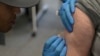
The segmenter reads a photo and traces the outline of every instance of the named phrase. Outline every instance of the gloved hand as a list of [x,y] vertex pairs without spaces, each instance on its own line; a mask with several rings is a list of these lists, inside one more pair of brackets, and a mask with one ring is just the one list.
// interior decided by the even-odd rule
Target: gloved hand
[[64,25],[66,29],[70,32],[74,31],[73,30],[74,18],[73,20],[72,14],[73,14],[75,10],[75,6],[76,0],[61,0],[64,2],[61,6],[59,10],[59,14]]
[[43,51],[42,56],[66,56],[67,49],[66,48],[65,40],[63,38],[56,36],[52,36],[49,40],[48,39],[46,43],[45,43]]
[[78,0],[60,0],[64,3],[68,3],[70,5],[70,9],[71,13],[74,13],[75,9],[75,5],[77,1]]

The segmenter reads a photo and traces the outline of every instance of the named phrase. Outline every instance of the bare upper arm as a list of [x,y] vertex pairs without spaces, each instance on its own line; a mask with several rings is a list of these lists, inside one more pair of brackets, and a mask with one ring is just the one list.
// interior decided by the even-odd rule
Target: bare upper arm
[[[75,23],[73,28],[74,28],[72,33],[67,33],[69,32],[65,31],[65,37],[68,49],[67,56],[73,56],[74,55],[75,56],[76,53],[76,56],[83,56],[81,55],[86,56],[87,54],[85,53],[88,53],[90,49],[92,41],[94,35],[94,31],[92,23],[88,16],[83,12],[79,9],[77,7],[76,10],[73,16],[74,16]],[[82,55],[79,53],[84,53]]]

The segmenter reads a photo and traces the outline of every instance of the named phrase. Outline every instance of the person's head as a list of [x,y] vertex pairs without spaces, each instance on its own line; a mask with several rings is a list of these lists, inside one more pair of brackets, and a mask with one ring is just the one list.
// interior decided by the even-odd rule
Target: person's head
[[9,31],[12,27],[12,26],[14,23],[16,18],[16,14],[20,13],[20,7],[31,7],[35,5],[40,1],[38,0],[0,0],[0,32],[5,32]]

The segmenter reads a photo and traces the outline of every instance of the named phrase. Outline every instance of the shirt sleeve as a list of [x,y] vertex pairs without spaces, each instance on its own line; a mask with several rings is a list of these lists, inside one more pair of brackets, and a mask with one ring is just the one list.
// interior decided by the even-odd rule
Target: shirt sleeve
[[80,9],[85,13],[86,13],[88,17],[89,17],[92,22],[95,29],[99,26],[97,25],[100,25],[100,0],[78,0],[78,3],[77,1],[76,6]]

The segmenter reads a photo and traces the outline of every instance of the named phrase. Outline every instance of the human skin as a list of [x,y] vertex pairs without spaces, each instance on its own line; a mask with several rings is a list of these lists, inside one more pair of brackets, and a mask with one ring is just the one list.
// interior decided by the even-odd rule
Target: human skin
[[4,33],[9,31],[12,27],[15,22],[16,16],[16,14],[20,13],[20,8],[19,7],[15,7],[2,3],[0,3],[0,32],[3,32]]
[[89,17],[81,10],[77,8],[76,9],[76,10],[74,14],[73,15],[75,22],[74,26],[73,27],[73,31],[74,32],[70,33],[66,30],[64,33],[65,41],[66,39],[66,44],[68,49],[67,50],[66,56],[89,56],[90,49],[92,44],[93,39],[95,30],[94,29],[93,25]]

